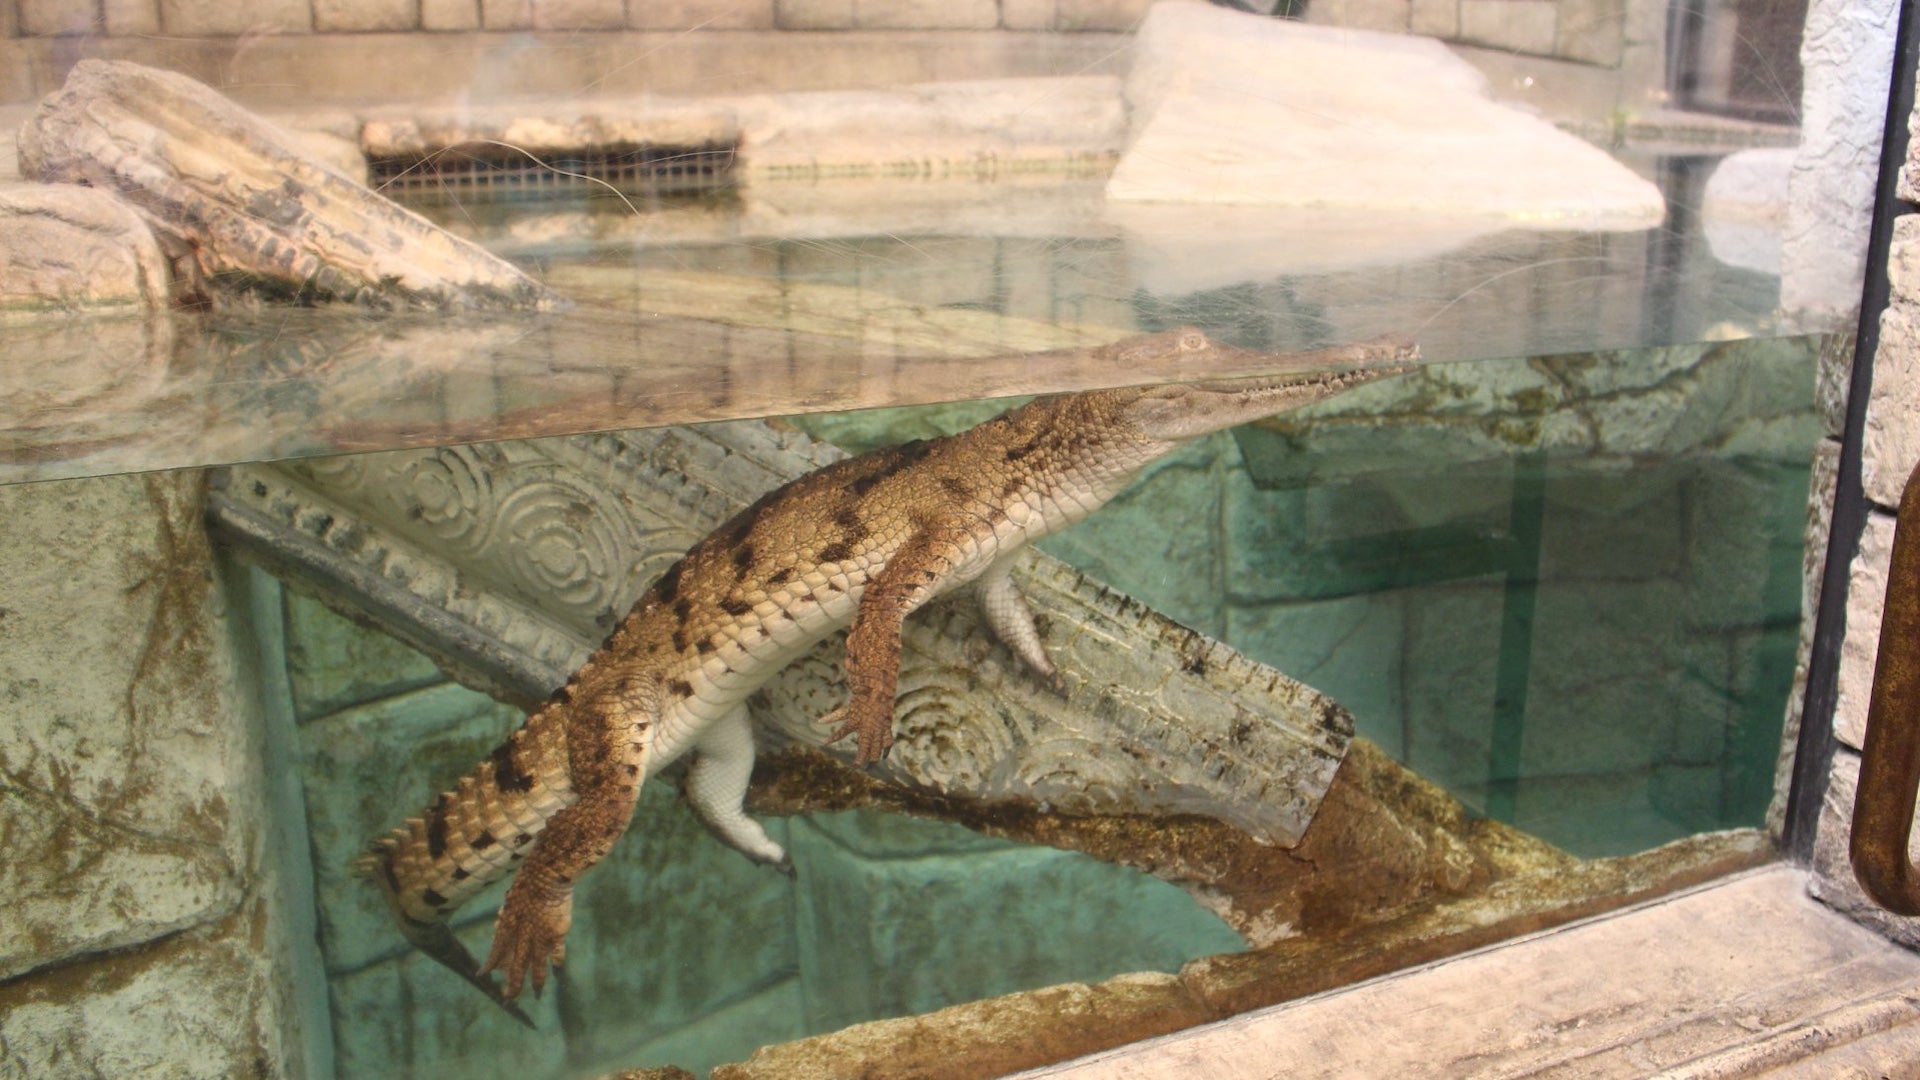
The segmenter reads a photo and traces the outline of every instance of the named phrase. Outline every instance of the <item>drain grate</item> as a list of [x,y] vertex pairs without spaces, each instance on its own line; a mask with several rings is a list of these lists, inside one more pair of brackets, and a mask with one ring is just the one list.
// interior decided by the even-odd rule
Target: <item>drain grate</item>
[[555,194],[613,186],[623,193],[658,195],[712,191],[733,188],[737,143],[716,143],[690,146],[618,145],[533,154],[497,143],[468,143],[420,153],[374,157],[369,162],[372,186],[389,194],[421,194],[452,189],[469,198],[549,197]]

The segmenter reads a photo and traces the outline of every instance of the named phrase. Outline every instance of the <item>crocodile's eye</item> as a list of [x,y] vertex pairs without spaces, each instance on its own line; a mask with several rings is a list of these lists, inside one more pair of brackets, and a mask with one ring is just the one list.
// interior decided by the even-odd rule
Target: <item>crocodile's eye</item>
[[1204,349],[1209,345],[1205,335],[1197,331],[1190,331],[1182,334],[1179,340],[1179,348],[1186,352],[1196,352]]

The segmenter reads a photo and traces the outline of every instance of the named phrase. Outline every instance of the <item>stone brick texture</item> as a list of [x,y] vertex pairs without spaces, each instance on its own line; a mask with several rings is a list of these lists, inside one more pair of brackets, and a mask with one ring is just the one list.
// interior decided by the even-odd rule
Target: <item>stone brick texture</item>
[[313,29],[320,32],[387,31],[400,31],[420,28],[420,5],[414,0],[312,0]]
[[[1153,0],[898,0],[881,4],[844,0],[247,0],[21,0],[0,6],[0,37],[70,35],[147,36],[161,33],[222,38],[253,33],[335,33],[486,30],[641,31],[751,30],[987,30],[1059,32],[1126,32],[1139,26]],[[1309,21],[1353,28],[1419,34],[1605,66],[1619,64],[1626,17],[1622,0],[1316,0],[1306,8]]]
[[770,30],[776,26],[776,0],[643,0],[630,0],[627,27],[637,30]]
[[220,570],[199,526],[199,473],[185,472],[0,487],[0,569],[8,583],[0,630],[0,693],[8,703],[0,732],[0,890],[10,899],[0,925],[0,1076],[288,1076],[291,1059],[288,952],[265,804],[265,721],[258,702],[245,594]]
[[[1920,215],[1909,214],[1896,219],[1886,262],[1891,292],[1888,308],[1880,315],[1878,348],[1872,360],[1871,385],[1862,449],[1862,483],[1870,510],[1849,575],[1837,698],[1830,722],[1841,749],[1836,753],[1821,814],[1814,855],[1815,896],[1909,947],[1920,943],[1920,919],[1891,915],[1867,898],[1855,880],[1848,859],[1852,810],[1865,735],[1896,525],[1894,514],[1910,473],[1920,461]],[[1851,355],[1835,354],[1822,380],[1822,399],[1835,414],[1844,403],[1844,370],[1851,366]],[[1900,197],[1914,199],[1915,157],[1912,149],[1902,175]],[[1810,41],[1816,20],[1835,15],[1817,6],[1809,24]],[[1871,22],[1848,11],[1857,27],[1871,29]],[[1866,215],[1857,215],[1860,232],[1865,232]],[[1920,110],[1915,111],[1908,124],[1920,123]],[[1803,722],[1829,721],[1810,717]]]

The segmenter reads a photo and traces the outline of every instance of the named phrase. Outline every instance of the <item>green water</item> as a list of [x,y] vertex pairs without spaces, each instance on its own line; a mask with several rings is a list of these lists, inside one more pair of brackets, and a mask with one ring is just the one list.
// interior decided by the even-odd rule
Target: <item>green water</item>
[[[1770,798],[1798,631],[1801,536],[1810,459],[1822,427],[1813,402],[1814,339],[1789,339],[1444,365],[1366,387],[1295,415],[1205,439],[1164,460],[1092,519],[1044,544],[1054,555],[1340,700],[1364,735],[1481,814],[1510,822],[1581,857],[1635,852],[1696,832],[1762,823]],[[862,811],[772,821],[800,870],[795,880],[750,864],[700,829],[668,781],[648,785],[629,836],[581,885],[566,975],[534,1008],[535,1036],[478,1003],[470,988],[404,948],[372,891],[346,875],[366,840],[485,754],[519,714],[445,680],[426,658],[290,594],[284,600],[285,654],[339,1075],[561,1075],[664,1062],[697,1068],[744,1059],[757,1046],[1028,988],[1178,967],[1193,958],[1243,947],[1235,933],[1176,886],[1079,855],[982,838],[956,826]],[[810,432],[854,450],[965,427],[1000,410],[1004,401],[796,417]],[[462,935],[483,953],[500,887],[463,908]]]
[[[1510,822],[1584,857],[1624,854],[1702,831],[1761,824],[1768,805],[1799,628],[1802,540],[1811,452],[1821,433],[1812,393],[1816,340],[1792,339],[1447,365],[1412,379],[1367,387],[1301,415],[1206,440],[1169,459],[1086,523],[1043,544],[1051,553],[1338,699],[1355,714],[1357,730],[1482,814]],[[813,432],[856,448],[967,425],[995,408],[977,405],[800,419]]]

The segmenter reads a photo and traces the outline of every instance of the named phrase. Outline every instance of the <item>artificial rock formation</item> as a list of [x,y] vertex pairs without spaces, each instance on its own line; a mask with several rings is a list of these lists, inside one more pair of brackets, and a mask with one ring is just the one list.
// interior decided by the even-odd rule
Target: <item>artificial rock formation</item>
[[8,899],[0,924],[0,1077],[185,1077],[299,1075],[294,961],[284,920],[282,854],[269,822],[265,718],[256,693],[249,597],[237,576],[221,574],[198,522],[201,474],[181,473],[0,487],[0,564],[9,585],[0,624],[0,682],[7,704],[0,730],[0,890]]
[[1660,222],[1665,206],[1659,191],[1604,152],[1540,118],[1493,100],[1482,75],[1436,40],[1263,18],[1200,3],[1158,3],[1141,26],[1126,90],[1134,138],[1108,184],[1108,198],[1119,202],[1225,204],[1408,211],[1453,229],[1457,217],[1482,218],[1501,225],[1622,229],[1648,228]]
[[555,295],[517,269],[388,201],[307,153],[294,137],[185,76],[122,62],[86,60],[76,66],[62,90],[48,97],[19,134],[21,175],[46,182],[85,184],[122,195],[154,229],[192,299],[199,282],[216,290],[240,289],[303,299],[345,299],[382,307],[515,310],[551,308]]
[[107,192],[74,186],[0,185],[0,312],[85,308],[154,309],[165,305],[168,290],[166,263],[150,230],[131,208]]

